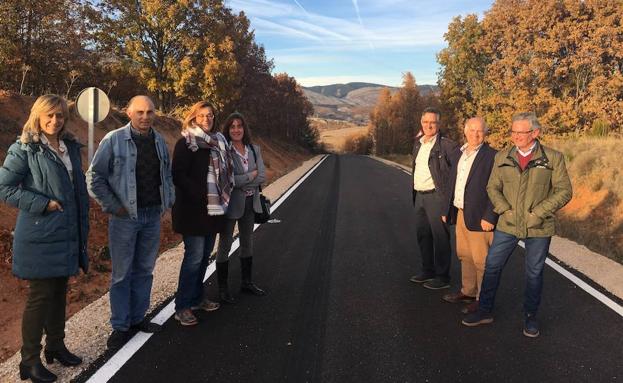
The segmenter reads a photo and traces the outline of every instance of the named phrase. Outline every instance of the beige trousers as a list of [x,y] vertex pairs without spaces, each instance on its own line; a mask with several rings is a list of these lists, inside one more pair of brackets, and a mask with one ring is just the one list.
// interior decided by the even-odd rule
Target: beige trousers
[[462,286],[461,292],[465,295],[473,297],[478,297],[480,290],[485,268],[485,264],[488,251],[493,239],[493,232],[481,232],[471,231],[466,228],[462,208],[458,212],[456,227],[456,250],[457,256],[461,262]]

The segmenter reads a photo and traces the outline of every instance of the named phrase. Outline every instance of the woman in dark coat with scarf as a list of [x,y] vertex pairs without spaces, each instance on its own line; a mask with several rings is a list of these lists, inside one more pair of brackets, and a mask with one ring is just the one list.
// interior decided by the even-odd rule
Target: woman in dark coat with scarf
[[233,187],[233,173],[231,156],[224,136],[214,131],[214,107],[207,102],[199,102],[192,106],[183,123],[182,132],[183,137],[176,143],[173,156],[172,169],[173,182],[176,189],[176,199],[172,209],[173,230],[183,235],[184,247],[184,256],[181,267],[176,298],[175,319],[185,326],[196,325],[198,321],[192,310],[213,311],[219,309],[219,304],[211,301],[204,296],[203,281],[217,234],[222,230],[229,199],[229,195]]
[[64,343],[66,297],[68,278],[78,273],[80,267],[85,273],[88,268],[88,258],[86,248],[88,233],[88,199],[80,152],[81,145],[65,128],[65,121],[70,117],[65,99],[55,95],[44,95],[37,99],[31,109],[30,115],[17,142],[11,145],[0,172],[0,199],[9,205],[20,208],[14,232],[12,271],[19,278],[29,280],[30,289],[22,320],[22,340],[20,374],[22,380],[28,379],[39,382],[54,382],[57,377],[42,365],[40,357],[42,334],[46,334],[45,358],[48,364],[58,361],[65,366],[74,366],[83,362],[80,358],[68,351]]

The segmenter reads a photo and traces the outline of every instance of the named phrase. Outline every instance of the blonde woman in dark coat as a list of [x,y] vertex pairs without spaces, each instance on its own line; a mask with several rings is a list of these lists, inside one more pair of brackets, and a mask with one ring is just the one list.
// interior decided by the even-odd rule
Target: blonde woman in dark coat
[[0,169],[0,199],[9,205],[19,208],[19,212],[14,232],[13,251],[13,273],[19,278],[28,280],[30,288],[22,319],[22,340],[20,374],[22,380],[30,379],[34,382],[53,382],[58,378],[41,364],[40,355],[42,334],[46,334],[45,358],[48,365],[57,361],[66,366],[75,366],[82,362],[81,358],[68,351],[64,343],[65,318],[67,285],[69,277],[78,274],[80,268],[86,272],[88,268],[88,258],[86,248],[88,233],[88,198],[80,153],[81,144],[64,128],[69,115],[66,101],[58,95],[43,95],[35,101],[20,138],[9,148],[3,165]]
[[233,239],[233,231],[236,221],[239,229],[241,273],[242,277],[241,292],[261,296],[267,294],[264,290],[257,286],[252,280],[254,214],[261,211],[259,186],[265,181],[265,169],[259,145],[252,144],[250,131],[242,114],[234,113],[229,116],[224,124],[223,133],[232,146],[233,153],[235,186],[232,193],[229,206],[226,214],[227,220],[221,234],[216,262],[220,297],[222,302],[234,302],[228,290],[228,257]]

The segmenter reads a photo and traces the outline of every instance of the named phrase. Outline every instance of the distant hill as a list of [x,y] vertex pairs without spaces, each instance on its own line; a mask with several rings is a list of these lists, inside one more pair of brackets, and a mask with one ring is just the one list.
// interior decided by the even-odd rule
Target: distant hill
[[[369,113],[376,103],[378,99],[380,92],[383,88],[389,88],[392,93],[396,92],[398,88],[371,83],[357,82],[343,84],[335,84],[323,86],[303,87],[304,94],[313,105],[315,110],[315,117],[349,121],[357,124],[366,125],[369,119]],[[437,86],[431,85],[419,85],[420,94],[424,96],[432,92],[438,92]]]

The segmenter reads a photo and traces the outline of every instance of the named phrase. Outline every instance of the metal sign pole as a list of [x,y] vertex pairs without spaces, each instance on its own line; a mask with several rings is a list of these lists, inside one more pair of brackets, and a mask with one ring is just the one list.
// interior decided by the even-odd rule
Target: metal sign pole
[[89,87],[80,92],[76,100],[76,105],[78,113],[83,120],[88,123],[88,160],[90,164],[94,154],[94,132],[95,124],[105,119],[109,112],[110,108],[110,102],[106,94],[101,90],[95,87]]
[[96,117],[95,114],[95,105],[97,94],[96,88],[93,87],[87,91],[88,101],[88,155],[88,163],[90,164],[92,160],[94,152],[94,125]]

